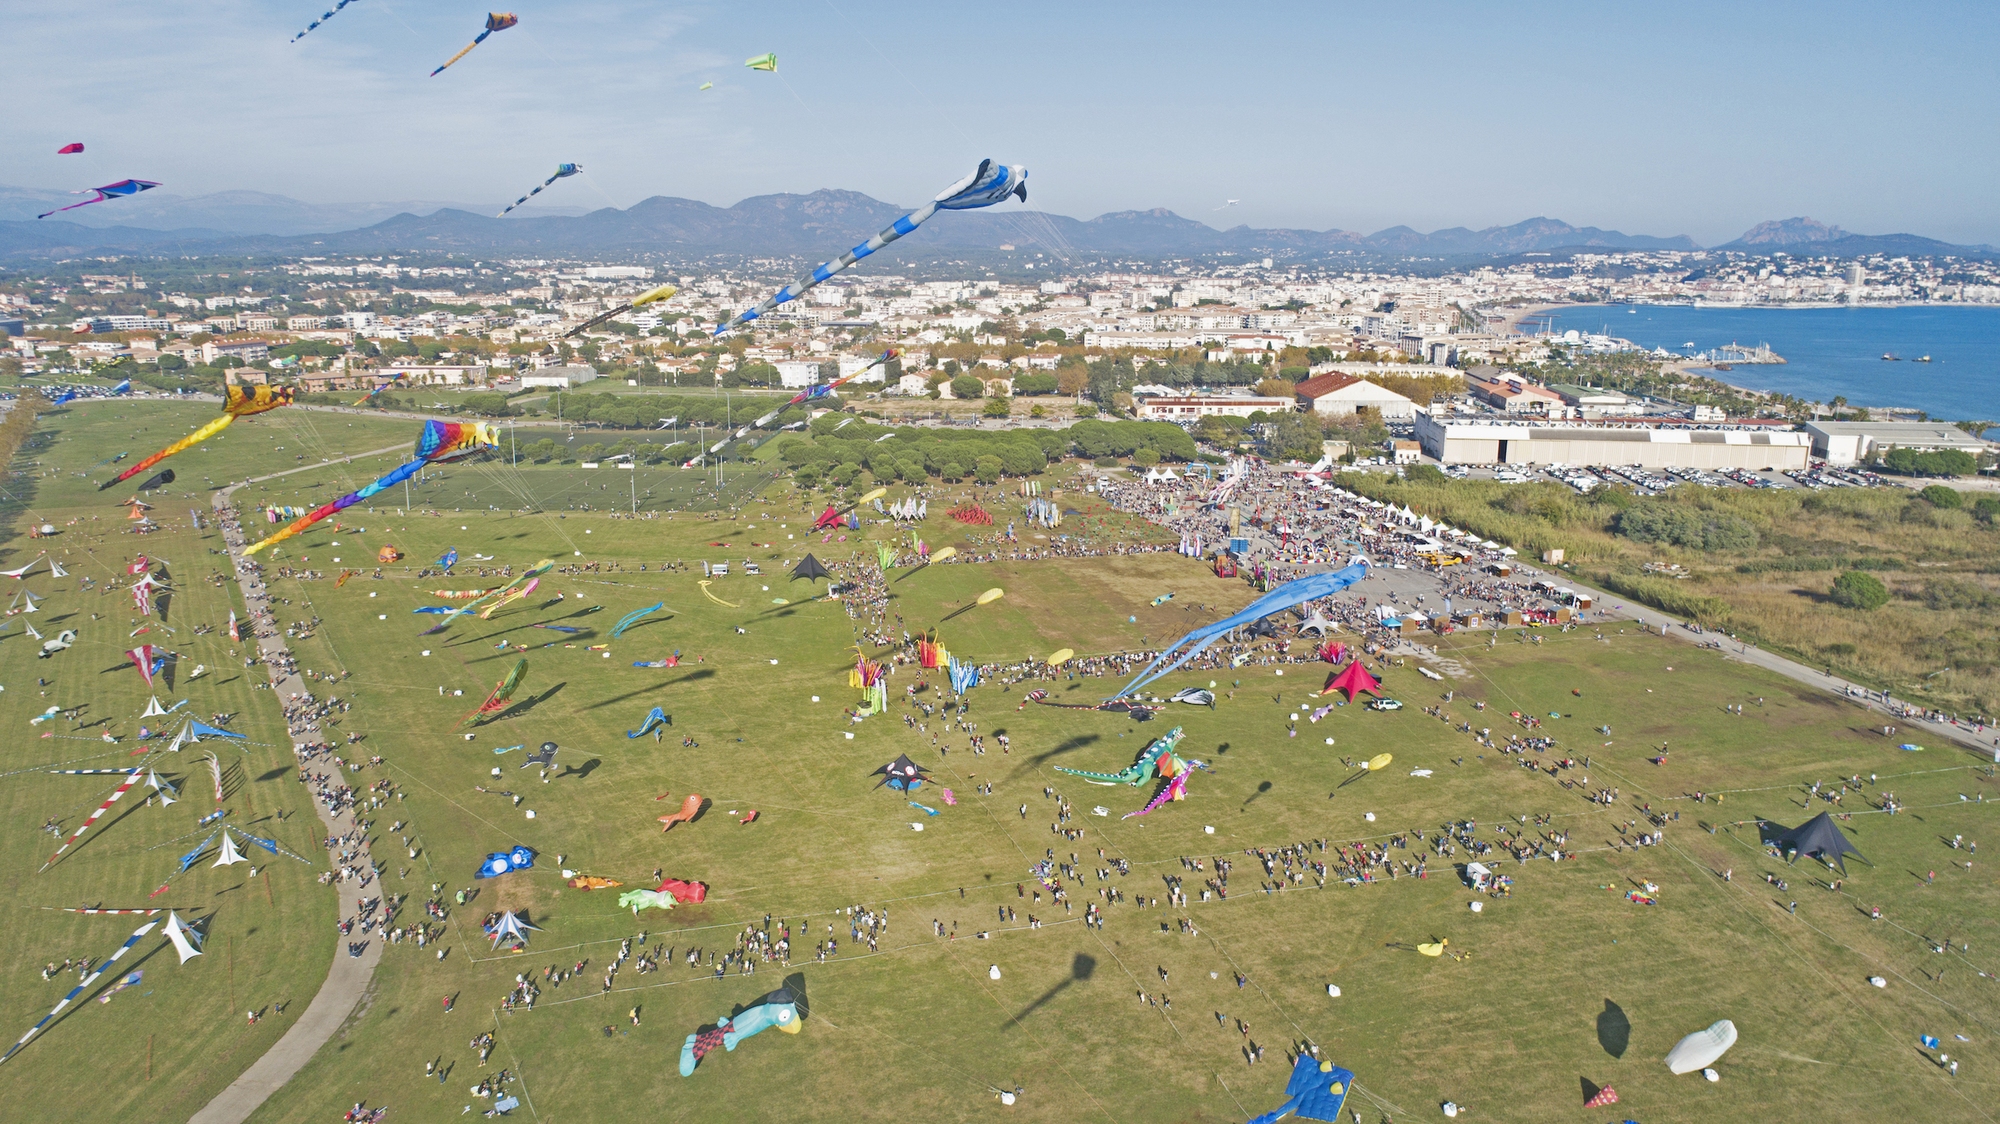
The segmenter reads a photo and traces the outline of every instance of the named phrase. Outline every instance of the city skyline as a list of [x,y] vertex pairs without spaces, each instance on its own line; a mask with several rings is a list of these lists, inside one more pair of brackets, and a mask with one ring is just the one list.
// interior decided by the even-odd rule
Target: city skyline
[[[1160,206],[1212,225],[1357,230],[1502,226],[1543,214],[1575,224],[1723,244],[1761,221],[1805,214],[1864,233],[1906,232],[1963,244],[2000,243],[1991,203],[1996,157],[1961,138],[1991,131],[1993,109],[1952,92],[1996,38],[1992,12],[1964,7],[1889,14],[1862,8],[1683,9],[1671,15],[1550,8],[1504,21],[1462,6],[1378,14],[1275,7],[1221,19],[1195,8],[1061,10],[1030,5],[1001,20],[912,6],[825,3],[770,17],[699,4],[663,12],[631,4],[515,6],[522,20],[436,79],[426,74],[478,31],[484,10],[353,3],[296,44],[287,40],[320,12],[229,0],[174,18],[126,1],[14,17],[16,58],[0,86],[25,112],[0,125],[15,184],[65,191],[136,175],[183,197],[248,189],[319,202],[509,199],[567,160],[586,172],[539,197],[555,207],[625,207],[659,194],[729,205],[749,196],[840,187],[903,203],[927,196],[981,155],[1029,165],[1032,208],[1079,217]],[[742,60],[774,50],[778,73],[745,70]],[[81,157],[54,154],[72,140],[87,144]]]

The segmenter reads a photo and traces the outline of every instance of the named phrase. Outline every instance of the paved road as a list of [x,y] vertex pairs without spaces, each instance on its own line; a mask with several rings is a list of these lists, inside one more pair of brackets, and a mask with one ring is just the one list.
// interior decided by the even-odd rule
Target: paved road
[[[341,1028],[365,996],[383,951],[379,932],[368,939],[361,957],[346,956],[344,941],[338,946],[324,983],[306,1009],[280,1039],[227,1088],[191,1118],[191,1124],[241,1124],[313,1057]],[[253,630],[263,623],[273,623],[267,589],[254,573],[238,571]],[[219,518],[238,484],[217,492],[213,500],[231,557],[240,557],[242,534]],[[307,690],[305,681],[294,672],[273,680],[274,691],[281,703]],[[329,835],[353,828],[353,814],[337,818],[315,799],[314,807]],[[283,635],[272,628],[273,636],[259,636],[260,651],[268,661],[282,657],[286,652]],[[374,866],[364,839],[358,865]],[[287,471],[300,472],[324,467],[313,465]],[[317,739],[309,734],[297,736],[300,743]],[[352,892],[343,885],[340,894]]]

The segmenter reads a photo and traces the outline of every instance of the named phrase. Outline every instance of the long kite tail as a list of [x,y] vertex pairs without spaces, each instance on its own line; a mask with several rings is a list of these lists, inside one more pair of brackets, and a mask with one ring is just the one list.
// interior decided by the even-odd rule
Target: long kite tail
[[912,232],[938,211],[938,203],[933,201],[898,219],[890,226],[833,260],[822,264],[754,307],[736,315],[715,330],[712,335],[718,336],[744,323],[756,319],[783,304],[796,299],[814,287],[901,237]]
[[507,593],[480,612],[480,619],[489,621],[497,611],[506,606],[530,596],[538,586],[539,578],[531,578],[526,585]]
[[496,217],[501,217],[515,209],[540,192],[553,184],[557,179],[562,178],[562,173],[558,172],[504,209]]
[[186,437],[168,446],[164,449],[136,463],[112,479],[100,485],[98,490],[102,491],[145,471],[161,461],[213,436],[229,426],[236,419],[234,414],[224,414],[207,423]]
[[8,1060],[63,1011],[69,1004],[101,978],[107,969],[159,924],[155,921],[144,924],[131,935],[121,947],[82,980],[56,1004],[54,1008],[37,1023],[0,1057],[0,1064]]
[[479,45],[491,34],[493,29],[489,27],[477,35],[473,41],[443,64],[432,72],[430,76],[435,77],[464,57],[472,50]]
[[1127,819],[1147,814],[1186,791],[1187,774],[1183,773],[1170,780],[1142,809],[1125,814],[1121,819]]
[[564,338],[571,338],[591,328],[637,308],[673,297],[679,291],[673,284],[665,284],[634,297],[632,301],[622,304],[600,314],[564,332]]
[[325,518],[391,487],[415,474],[428,462],[421,458],[401,466],[370,485],[317,508],[244,550],[246,556],[255,554],[269,546],[295,536]]
[[646,616],[663,608],[664,602],[657,602],[655,605],[635,611],[621,619],[613,628],[609,634],[612,639],[619,639],[624,632]]
[[84,206],[105,201],[110,197],[101,194],[96,197],[38,215],[38,219],[45,218],[51,215]]
[[1078,776],[1092,783],[1137,785],[1145,779],[1145,773],[1136,765],[1116,773],[1107,773],[1091,772],[1060,767],[1055,767],[1056,771]]
[[555,564],[553,559],[544,559],[509,582],[455,609],[442,617],[438,623],[420,634],[426,636],[441,632],[459,617],[481,606],[484,602],[507,593],[520,584],[533,580],[553,569]]
[[58,850],[40,869],[45,870],[52,865],[92,826],[139,781],[144,770],[140,768],[133,768],[128,777],[86,820],[70,838],[64,842]]

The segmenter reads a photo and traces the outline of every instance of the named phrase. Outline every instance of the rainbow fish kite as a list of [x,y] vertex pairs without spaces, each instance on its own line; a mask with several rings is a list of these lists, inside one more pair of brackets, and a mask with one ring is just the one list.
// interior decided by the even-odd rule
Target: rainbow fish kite
[[575,175],[582,170],[580,165],[572,163],[561,163],[552,176],[504,209],[496,217],[502,217],[523,204],[528,200],[553,184],[559,179]]
[[[158,186],[158,182],[126,179],[114,183],[87,190],[95,193],[95,197],[87,200],[38,215],[38,220],[54,214],[119,197],[129,197]],[[81,153],[82,147],[78,145],[75,150]],[[84,190],[72,194],[84,194]]]
[[[866,242],[825,263],[756,306],[740,313],[713,331],[716,337],[795,299],[865,257],[913,231],[940,210],[976,209],[996,204],[1011,196],[1027,201],[1027,170],[1021,166],[1000,165],[986,158],[973,173],[947,188],[931,201],[899,219]],[[770,57],[775,70],[775,56]]]
[[245,556],[254,555],[266,547],[294,536],[327,517],[398,484],[430,465],[455,460],[497,447],[497,430],[485,423],[466,423],[431,420],[425,422],[416,445],[414,458],[371,484],[315,509],[244,550]]
[[461,59],[493,33],[516,26],[520,19],[512,13],[489,13],[484,30],[477,35],[473,41],[446,62],[430,73],[433,78]]
[[137,462],[117,476],[98,487],[102,491],[143,472],[165,459],[194,446],[221,432],[238,418],[261,413],[291,404],[296,394],[292,388],[260,386],[227,386],[225,392],[222,416],[204,425],[188,436]]

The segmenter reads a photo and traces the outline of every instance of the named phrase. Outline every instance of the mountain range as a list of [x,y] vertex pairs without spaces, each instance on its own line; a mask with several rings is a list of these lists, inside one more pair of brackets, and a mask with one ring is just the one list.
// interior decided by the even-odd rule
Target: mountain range
[[[314,204],[257,192],[228,192],[190,198],[150,193],[39,221],[31,217],[72,197],[0,186],[0,256],[46,258],[104,254],[285,254],[425,252],[607,258],[779,257],[818,256],[865,239],[908,209],[844,189],[752,197],[725,208],[693,200],[657,195],[628,208],[492,218],[493,208],[442,203]],[[1087,220],[1023,209],[998,208],[956,213],[924,227],[923,236],[899,243],[891,255],[905,261],[977,258],[988,263],[1036,252],[1065,263],[1114,257],[1149,259],[1237,254],[1302,259],[1426,260],[1440,264],[1579,250],[1694,250],[1702,248],[1688,236],[1660,237],[1581,227],[1544,217],[1479,230],[1457,227],[1423,233],[1402,225],[1373,233],[1237,226],[1223,231],[1164,209],[1114,211]],[[1990,255],[1993,247],[1960,247],[1911,235],[1859,236],[1805,217],[1762,223],[1719,249],[1752,253]]]

